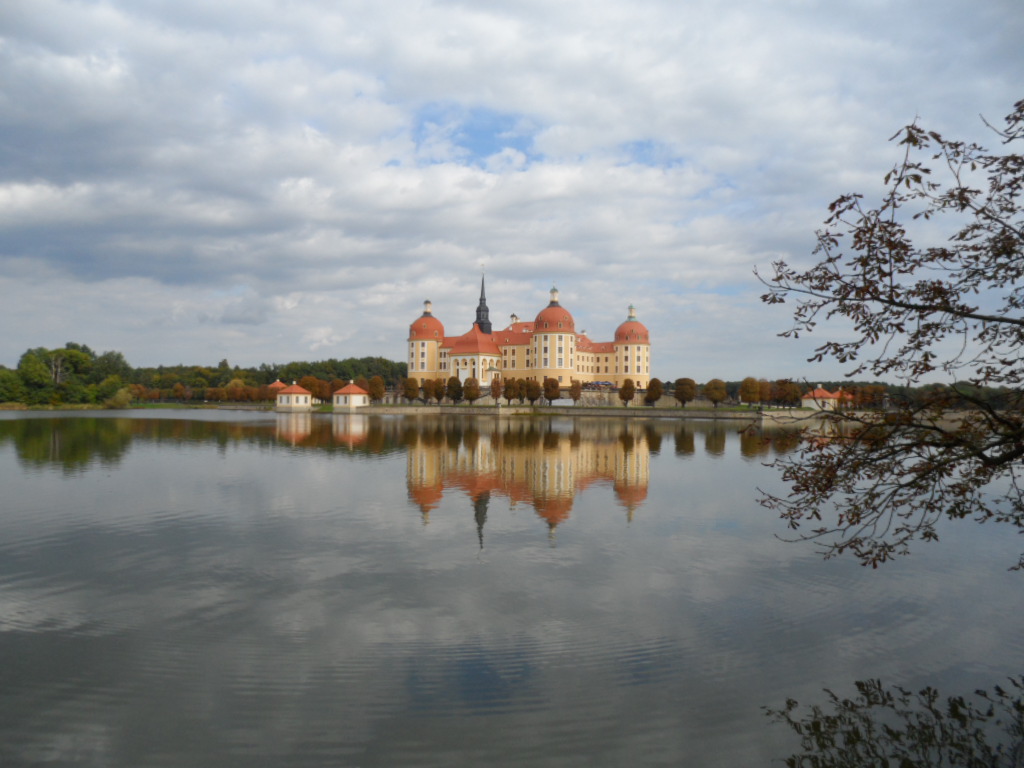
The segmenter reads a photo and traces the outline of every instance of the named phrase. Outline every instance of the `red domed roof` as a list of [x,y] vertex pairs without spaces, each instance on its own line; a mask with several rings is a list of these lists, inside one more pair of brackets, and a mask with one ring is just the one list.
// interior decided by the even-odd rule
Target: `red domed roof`
[[423,314],[410,325],[409,340],[444,340],[444,328],[442,322],[432,315],[431,304],[429,300],[423,303],[425,306]]
[[650,344],[649,332],[646,326],[637,320],[634,307],[630,306],[627,320],[620,324],[616,330],[614,338],[615,343],[635,343]]
[[548,331],[574,333],[574,320],[571,314],[558,303],[558,289],[553,287],[551,291],[551,300],[548,306],[540,311],[536,317],[534,324],[534,333]]

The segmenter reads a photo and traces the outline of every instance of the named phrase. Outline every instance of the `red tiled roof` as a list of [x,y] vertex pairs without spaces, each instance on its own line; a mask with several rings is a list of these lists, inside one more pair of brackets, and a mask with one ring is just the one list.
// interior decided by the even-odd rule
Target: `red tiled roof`
[[570,333],[575,331],[574,319],[570,313],[559,304],[551,303],[537,314],[534,324],[535,332],[559,332]]
[[462,336],[454,338],[445,339],[445,347],[451,342],[451,354],[457,355],[461,354],[466,355],[480,354],[497,355],[501,354],[500,350],[492,335],[483,333],[477,324],[474,324],[471,330]]
[[311,395],[312,393],[308,390],[296,384],[293,384],[282,389],[278,390],[277,394],[300,394]]
[[332,394],[355,395],[368,395],[367,391],[352,382],[351,382]]

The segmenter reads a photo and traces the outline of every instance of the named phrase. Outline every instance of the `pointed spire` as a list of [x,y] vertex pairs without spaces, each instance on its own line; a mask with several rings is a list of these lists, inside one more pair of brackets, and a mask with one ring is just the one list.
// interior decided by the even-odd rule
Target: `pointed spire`
[[489,334],[493,331],[489,319],[489,310],[486,303],[485,288],[485,278],[482,273],[481,280],[481,286],[480,299],[476,315],[476,324],[484,334]]

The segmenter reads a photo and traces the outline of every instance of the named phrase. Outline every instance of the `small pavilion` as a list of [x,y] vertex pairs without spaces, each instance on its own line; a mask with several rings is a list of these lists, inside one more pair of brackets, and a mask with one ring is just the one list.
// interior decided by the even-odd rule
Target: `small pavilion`
[[293,382],[293,384],[278,390],[276,396],[276,405],[275,410],[279,412],[296,412],[311,411],[313,406],[313,400],[311,392]]
[[333,393],[333,409],[335,412],[342,411],[353,411],[358,408],[369,406],[369,393],[350,380],[350,383]]

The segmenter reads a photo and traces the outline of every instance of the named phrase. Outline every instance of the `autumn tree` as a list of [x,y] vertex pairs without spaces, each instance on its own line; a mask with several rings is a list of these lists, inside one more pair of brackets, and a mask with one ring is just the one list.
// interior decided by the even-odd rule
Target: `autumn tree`
[[559,382],[555,378],[546,377],[543,382],[543,395],[550,405],[561,396],[561,390]]
[[524,384],[524,392],[525,398],[529,401],[531,405],[534,405],[541,396],[542,392],[542,388],[540,383],[534,379],[527,379]]
[[490,386],[490,396],[495,402],[495,404],[499,404],[503,389],[503,383],[501,377],[497,376],[494,376],[491,381]]
[[511,405],[512,400],[517,397],[518,387],[518,380],[512,377],[504,379],[503,386],[503,394],[508,404]]
[[432,395],[438,405],[440,405],[447,393],[447,384],[446,380],[442,378],[433,380],[433,390]]
[[739,392],[740,401],[749,404],[760,402],[760,388],[757,379],[750,377],[746,377],[741,382]]
[[725,382],[719,379],[711,379],[703,386],[703,394],[705,398],[711,402],[715,408],[728,397]]
[[403,397],[409,404],[420,397],[420,387],[417,379],[413,377],[403,378],[401,385]]
[[[942,517],[1004,522],[1024,531],[1024,499],[1018,483],[1024,451],[1024,302],[1024,155],[1009,152],[1010,145],[1024,140],[1024,101],[1019,101],[997,134],[1005,149],[994,153],[975,143],[950,140],[913,122],[895,135],[902,156],[884,176],[885,191],[873,206],[859,194],[844,194],[833,202],[817,241],[818,263],[803,271],[778,260],[762,279],[768,289],[762,299],[771,305],[793,300],[793,325],[781,335],[793,337],[814,331],[824,321],[844,329],[833,339],[824,339],[812,359],[852,364],[851,377],[866,372],[879,379],[895,377],[910,386],[940,375],[952,382],[925,400],[893,398],[885,413],[828,415],[832,440],[820,434],[777,462],[790,493],[764,496],[762,503],[778,512],[801,537],[815,539],[829,555],[848,552],[873,567],[909,550],[912,541],[937,539],[936,526]],[[983,394],[993,387],[1006,393],[997,406]]]
[[386,385],[384,379],[379,375],[374,375],[369,379],[367,391],[371,402],[379,402],[384,399],[386,392]]
[[582,383],[578,380],[573,379],[571,382],[569,390],[569,396],[576,406],[582,395]]
[[758,379],[759,393],[759,403],[766,404],[771,402],[773,398],[772,397],[773,390],[772,383],[764,379]]
[[624,406],[627,407],[635,396],[636,388],[632,379],[627,378],[619,388],[618,397],[622,401]]
[[473,377],[468,377],[463,383],[463,390],[462,397],[471,404],[482,396],[482,391],[478,380]]
[[781,379],[773,382],[771,400],[781,405],[796,406],[800,406],[802,391],[800,385],[789,379]]
[[457,404],[463,399],[464,392],[462,383],[457,376],[452,376],[448,378],[445,388],[445,394],[451,402]]
[[693,379],[684,377],[676,380],[674,385],[673,396],[680,404],[681,407],[685,407],[686,403],[692,401],[696,398],[697,390],[696,384]]
[[657,378],[652,378],[649,383],[644,398],[645,403],[649,406],[655,406],[662,396],[664,392],[663,383]]
[[435,398],[435,387],[436,381],[433,379],[424,379],[421,388],[423,399],[425,404],[429,404],[431,400]]

